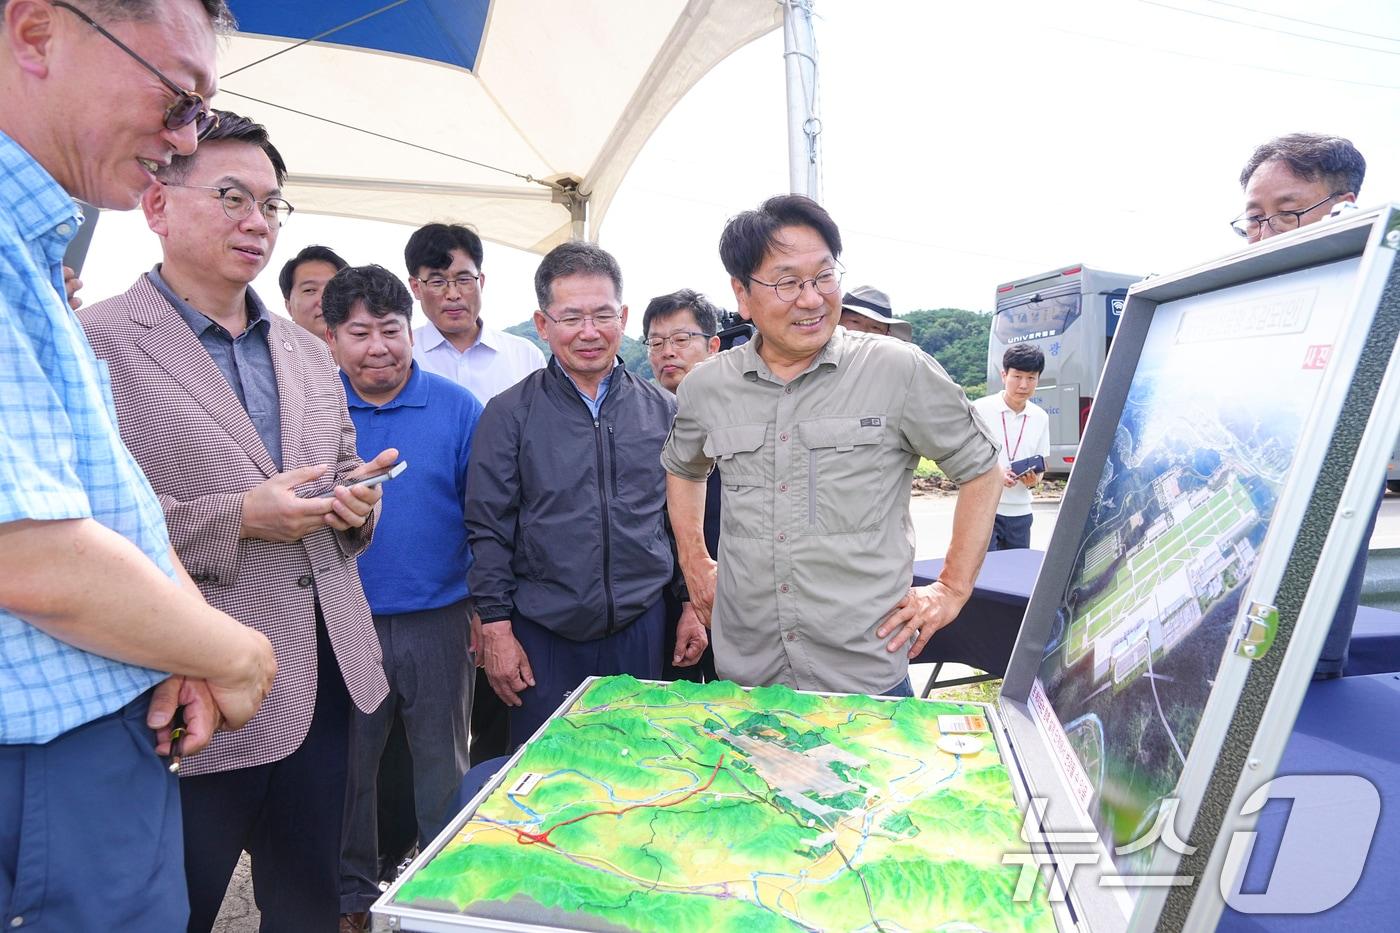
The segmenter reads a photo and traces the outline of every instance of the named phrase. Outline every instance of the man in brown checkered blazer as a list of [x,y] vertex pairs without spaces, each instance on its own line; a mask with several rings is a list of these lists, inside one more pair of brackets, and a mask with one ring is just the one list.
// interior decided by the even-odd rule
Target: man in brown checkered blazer
[[161,499],[174,548],[209,602],[270,638],[280,669],[262,709],[242,731],[221,735],[182,768],[181,794],[192,931],[211,928],[240,850],[249,850],[264,930],[334,931],[339,913],[337,885],[350,701],[368,713],[388,694],[380,650],[353,558],[368,545],[381,490],[342,484],[392,465],[398,452],[386,450],[367,465],[359,460],[341,383],[323,341],[269,312],[248,285],[266,265],[291,206],[278,195],[286,168],[261,125],[221,112],[219,125],[190,157],[176,157],[141,199],[150,228],[161,238],[163,262],[125,293],[86,309],[80,317],[95,351],[109,366],[120,432]]

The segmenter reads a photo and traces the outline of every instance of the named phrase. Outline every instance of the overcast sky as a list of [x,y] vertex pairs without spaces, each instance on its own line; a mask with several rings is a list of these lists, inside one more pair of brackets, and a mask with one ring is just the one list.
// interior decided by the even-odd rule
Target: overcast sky
[[[917,0],[816,0],[823,157],[823,200],[844,232],[847,288],[869,283],[890,292],[897,312],[944,306],[989,310],[998,283],[1076,262],[1133,274],[1170,273],[1240,247],[1227,223],[1242,207],[1237,175],[1254,146],[1274,135],[1303,129],[1349,136],[1369,161],[1361,204],[1400,199],[1400,4],[1392,0],[1231,0],[1092,0],[1047,4],[1026,0],[958,5]],[[648,298],[681,287],[696,287],[731,309],[734,299],[715,248],[725,218],[788,188],[782,36],[775,31],[720,63],[669,115],[638,158],[601,225],[600,243],[620,258],[634,336]],[[280,310],[275,271],[302,246],[316,241],[334,247],[353,263],[379,262],[402,273],[402,246],[412,228],[297,214],[282,231],[273,260],[255,287]],[[88,302],[119,292],[160,258],[157,242],[138,213],[103,216],[83,278]],[[538,257],[487,243],[484,312],[497,327],[527,319],[535,307],[531,279]]]

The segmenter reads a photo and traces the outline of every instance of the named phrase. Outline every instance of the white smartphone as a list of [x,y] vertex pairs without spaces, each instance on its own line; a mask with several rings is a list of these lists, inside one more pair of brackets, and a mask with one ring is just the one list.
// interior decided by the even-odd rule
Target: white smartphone
[[[407,466],[407,460],[400,460],[386,471],[381,473],[371,475],[342,485],[347,487],[358,486],[371,487],[379,485],[397,477],[403,473]],[[334,490],[321,494],[321,497],[330,497],[334,495]]]

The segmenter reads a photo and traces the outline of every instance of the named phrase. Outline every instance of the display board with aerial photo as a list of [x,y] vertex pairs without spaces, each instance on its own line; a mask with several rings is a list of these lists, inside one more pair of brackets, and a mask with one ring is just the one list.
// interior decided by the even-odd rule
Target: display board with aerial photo
[[[1155,309],[1032,693],[1043,726],[1062,731],[1083,773],[1069,776],[1110,849],[1146,836],[1164,799],[1173,794],[1266,536],[1304,427],[1316,402],[1355,266],[1351,260],[1163,304]],[[1138,863],[1119,857],[1120,871]]]
[[1022,813],[982,705],[797,692],[781,686],[747,690],[729,682],[657,684],[622,676],[594,680],[532,740],[487,797],[454,824],[450,841],[400,878],[375,911],[422,911],[443,927],[492,927],[501,920],[578,931],[854,931],[961,930],[1050,931],[1056,928],[1043,883],[1017,894],[1021,863],[1003,856],[1029,848],[1021,839]]

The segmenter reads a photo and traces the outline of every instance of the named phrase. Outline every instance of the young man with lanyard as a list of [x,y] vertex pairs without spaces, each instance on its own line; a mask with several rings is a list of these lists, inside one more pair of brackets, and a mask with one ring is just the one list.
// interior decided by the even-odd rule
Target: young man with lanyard
[[1043,352],[1031,344],[1012,344],[1004,354],[1001,374],[1005,387],[1004,391],[973,401],[972,406],[985,421],[992,436],[1000,442],[999,463],[1003,471],[1003,489],[988,547],[988,551],[1030,548],[1031,490],[1040,480],[1044,469],[1018,473],[1009,468],[1012,463],[1039,454],[1042,458],[1048,455],[1048,416],[1041,408],[1029,402],[1037,387],[1045,362]]

